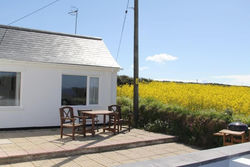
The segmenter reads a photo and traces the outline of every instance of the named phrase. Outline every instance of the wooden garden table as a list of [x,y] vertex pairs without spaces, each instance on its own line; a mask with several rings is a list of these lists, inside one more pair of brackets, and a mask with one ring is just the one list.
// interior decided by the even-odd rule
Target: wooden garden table
[[[84,116],[88,116],[92,118],[92,125],[90,130],[88,130],[91,134],[92,132],[92,136],[96,135],[95,134],[95,117],[98,115],[103,115],[103,132],[105,132],[105,130],[108,130],[114,133],[115,135],[116,133],[116,119],[113,120],[115,120],[114,123],[114,128],[108,127],[106,127],[106,118],[107,114],[109,116],[114,114],[114,112],[106,110],[94,110],[92,111],[82,111],[82,112]],[[80,109],[79,111],[81,111]],[[116,118],[116,115],[115,116]]]
[[[218,136],[222,136],[223,138],[223,144],[224,146],[229,145],[231,145],[235,143],[242,143],[250,141],[250,134],[249,135],[247,139],[245,135],[246,135],[245,131],[233,131],[228,129],[224,129],[220,131],[219,132],[214,134],[214,135]],[[230,141],[229,143],[227,140],[228,138]],[[248,128],[249,132],[250,133],[250,128]],[[240,136],[240,140],[239,138]]]

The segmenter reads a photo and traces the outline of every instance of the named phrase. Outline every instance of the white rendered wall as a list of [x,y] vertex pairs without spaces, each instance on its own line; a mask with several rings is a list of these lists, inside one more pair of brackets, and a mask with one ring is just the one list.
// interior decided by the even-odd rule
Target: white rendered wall
[[[13,107],[0,107],[0,128],[33,127],[53,126],[57,126],[60,124],[59,115],[59,109],[61,106],[61,80],[63,74],[74,75],[81,75],[91,77],[99,77],[99,105],[88,105],[88,97],[86,106],[73,106],[74,108],[75,116],[77,113],[77,109],[107,109],[107,106],[116,103],[116,87],[117,69],[100,67],[83,66],[65,65],[41,63],[37,63],[21,62],[0,60],[0,71],[15,72],[21,72],[21,106]],[[87,91],[87,98],[88,96],[88,89]]]

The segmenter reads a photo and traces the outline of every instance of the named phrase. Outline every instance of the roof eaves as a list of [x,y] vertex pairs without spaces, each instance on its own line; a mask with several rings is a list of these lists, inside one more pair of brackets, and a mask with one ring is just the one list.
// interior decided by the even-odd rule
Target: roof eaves
[[23,31],[31,32],[42,33],[56,35],[66,36],[78,38],[90,39],[95,40],[102,40],[102,38],[98,37],[94,37],[84,36],[71,34],[63,33],[49,31],[41,30],[33,29],[18,27],[14,26],[2,25],[0,23],[0,28],[9,29]]
[[18,60],[12,59],[0,58],[0,60],[12,61],[17,62],[26,62],[35,63],[50,64],[64,65],[77,66],[89,66],[94,67],[109,68],[115,68],[120,70],[123,69],[119,66],[103,66],[99,65],[83,64],[67,63],[50,62],[40,61],[28,61]]

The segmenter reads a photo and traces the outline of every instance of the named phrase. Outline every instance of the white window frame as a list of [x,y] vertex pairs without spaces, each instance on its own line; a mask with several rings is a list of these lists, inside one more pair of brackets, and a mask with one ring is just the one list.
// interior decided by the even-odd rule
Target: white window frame
[[23,102],[23,72],[19,70],[12,70],[0,69],[0,72],[7,72],[20,73],[20,88],[19,92],[20,90],[19,95],[19,105],[17,106],[0,106],[0,111],[18,111],[23,110],[23,104],[22,106]]
[[[88,105],[91,106],[98,106],[100,103],[100,76],[92,75],[90,76],[88,76],[88,85],[87,83],[88,89],[87,93],[88,95]],[[98,103],[96,104],[90,104],[89,101],[90,95],[89,97],[90,91],[89,93],[90,85],[90,78],[98,78],[99,82],[98,83]]]
[[[101,82],[101,76],[97,74],[92,74],[81,72],[69,71],[71,72],[62,72],[61,75],[61,79],[60,83],[61,85],[61,89],[60,93],[61,91],[60,105],[63,106],[65,106],[61,104],[62,94],[62,76],[65,75],[82,76],[86,76],[87,78],[87,86],[86,101],[86,105],[72,105],[72,106],[77,108],[80,107],[95,106],[99,106],[100,104],[100,99],[101,101],[100,97],[101,93],[100,92],[101,84],[100,80]],[[99,78],[99,82],[98,97],[98,104],[89,104],[89,94],[90,78],[93,77]]]

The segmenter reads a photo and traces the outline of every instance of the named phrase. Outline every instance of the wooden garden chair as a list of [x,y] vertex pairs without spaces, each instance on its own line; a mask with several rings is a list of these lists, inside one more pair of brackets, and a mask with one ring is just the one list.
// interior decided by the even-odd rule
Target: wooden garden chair
[[130,131],[131,127],[131,118],[132,116],[129,112],[128,118],[122,118],[121,107],[120,105],[110,105],[109,107],[108,105],[108,110],[111,111],[115,112],[114,113],[112,117],[112,114],[110,117],[109,126],[114,123],[114,119],[117,118],[116,123],[117,121],[117,131],[119,134],[120,129],[121,131],[124,124],[125,126],[125,124],[128,125],[128,131]]
[[[68,107],[63,107],[59,109],[60,115],[60,122],[61,120],[60,128],[61,138],[63,138],[63,135],[72,137],[73,140],[75,140],[75,133],[82,134],[85,136],[86,136],[86,132],[85,128],[86,120],[84,116],[78,117],[80,116],[74,116],[73,109],[74,108],[70,107],[66,106]],[[63,132],[64,130],[64,128],[71,128],[72,130],[72,134],[67,134]],[[82,119],[82,123],[77,123],[75,122],[76,118],[80,118]],[[81,127],[82,127],[82,131],[79,130],[80,128]],[[79,131],[76,131],[77,128]]]

